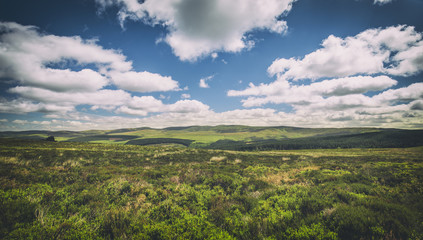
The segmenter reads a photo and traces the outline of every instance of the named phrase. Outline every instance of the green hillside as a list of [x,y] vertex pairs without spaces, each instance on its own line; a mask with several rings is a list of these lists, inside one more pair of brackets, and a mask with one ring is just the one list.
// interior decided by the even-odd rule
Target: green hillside
[[382,148],[405,147],[410,147],[423,146],[423,130],[383,130],[385,131],[373,132],[369,132],[357,134],[352,134],[325,136],[318,136],[278,140],[274,139],[246,142],[242,141],[220,140],[209,145],[207,148],[245,151],[260,150],[282,150],[305,149],[323,149],[346,148]]
[[57,141],[104,143],[131,144],[137,145],[154,144],[177,144],[197,148],[205,148],[239,150],[293,149],[318,148],[391,147],[410,147],[423,145],[423,135],[422,130],[410,130],[367,128],[316,128],[274,127],[257,127],[234,125],[224,125],[220,126],[206,126],[172,127],[163,129],[143,128],[120,129],[114,130],[95,130],[75,132],[71,131],[34,131],[12,132],[0,132],[0,138],[43,139],[53,135]]

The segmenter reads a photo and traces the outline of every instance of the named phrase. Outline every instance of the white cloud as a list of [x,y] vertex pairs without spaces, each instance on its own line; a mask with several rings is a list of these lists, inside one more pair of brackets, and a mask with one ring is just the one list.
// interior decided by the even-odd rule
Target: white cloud
[[182,94],[181,97],[183,99],[187,99],[191,98],[191,95],[189,94]]
[[381,102],[395,103],[400,102],[408,102],[420,99],[423,99],[423,83],[415,83],[405,87],[397,89],[391,89],[381,93],[375,96],[374,99],[375,99]]
[[53,113],[60,114],[55,116],[49,116],[53,118],[60,118],[69,113],[76,112],[75,107],[79,105],[92,105],[91,110],[104,109],[110,111],[115,110],[116,113],[122,113],[141,116],[146,116],[152,113],[195,113],[209,110],[208,106],[196,100],[181,100],[171,104],[166,104],[152,96],[132,96],[128,93],[122,90],[112,90],[106,89],[93,92],[68,92],[62,93],[54,92],[49,90],[31,87],[16,87],[9,90],[10,93],[19,94],[22,98],[11,101],[5,101],[0,102],[0,112],[17,113],[25,113],[36,112]]
[[123,90],[108,90],[110,89],[99,90],[95,92],[56,92],[44,89],[31,87],[19,87],[21,86],[13,88],[8,91],[12,93],[18,94],[23,98],[44,103],[56,104],[58,105],[75,106],[84,104],[93,105],[99,105],[114,106],[123,105],[131,99],[131,95]]
[[209,88],[209,86],[206,82],[205,79],[201,79],[200,78],[199,87],[204,88]]
[[191,113],[208,112],[209,108],[210,107],[196,100],[180,100],[173,104],[167,106],[168,112],[179,113]]
[[365,93],[371,91],[380,91],[396,85],[398,82],[386,76],[371,77],[369,76],[358,76],[354,77],[350,77],[328,80],[313,83],[309,85],[291,85],[288,81],[278,80],[269,84],[263,84],[256,86],[250,83],[249,88],[241,91],[232,90],[228,91],[228,96],[265,96],[263,97],[251,97],[243,101],[243,105],[246,107],[259,106],[269,103],[278,103],[303,104],[313,102],[322,101],[324,97],[337,96],[342,96]]
[[165,105],[159,100],[151,96],[143,96],[141,97],[133,97],[130,102],[129,101],[128,107],[132,109],[142,110],[148,112],[160,112],[164,110]]
[[20,119],[12,121],[12,123],[19,124],[26,124],[29,122],[26,120],[18,120]]
[[[314,124],[327,127],[336,125],[341,126],[416,127],[422,126],[423,120],[419,118],[423,116],[422,108],[423,94],[423,83],[415,83],[405,87],[393,89],[398,82],[387,75],[404,77],[420,73],[423,69],[423,47],[422,34],[415,31],[414,27],[402,26],[396,26],[383,29],[369,29],[355,36],[344,39],[332,36],[324,40],[321,48],[301,58],[276,59],[268,69],[270,75],[276,75],[276,81],[269,83],[251,84],[243,90],[229,90],[227,96],[247,97],[241,100],[244,107],[256,107],[271,103],[276,104],[284,104],[292,109],[291,114],[279,113],[285,117],[294,121],[297,126],[305,126]],[[311,80],[311,84],[305,81],[298,84],[298,80]]]
[[96,44],[97,39],[82,40],[79,36],[65,37],[38,33],[38,29],[34,26],[25,26],[11,22],[0,22],[0,27],[2,46],[2,53],[16,57],[20,54],[27,55],[33,63],[42,64],[62,61],[66,59],[72,59],[76,61],[80,64],[94,63],[104,67],[109,67],[116,70],[123,71],[129,71],[132,67],[131,61],[126,61],[126,57],[116,50],[105,49]]
[[55,112],[59,112],[63,113],[74,110],[74,106],[62,106],[54,104],[36,103],[29,101],[21,99],[15,99],[17,100],[7,101],[0,101],[0,112],[7,113],[22,114],[34,112],[50,113]]
[[396,66],[392,68],[387,70],[387,73],[394,75],[411,75],[415,73],[421,72],[423,69],[423,41],[420,41],[418,44],[396,54],[392,59]]
[[196,100],[181,100],[176,102],[172,104],[163,104],[163,102],[151,96],[145,96],[141,97],[133,97],[131,101],[128,104],[117,109],[117,113],[123,113],[133,115],[145,116],[149,113],[161,113],[165,112],[172,113],[196,113],[209,110],[209,106],[206,105]]
[[206,77],[200,79],[199,86],[201,88],[207,88],[211,87],[207,84],[207,81],[209,81],[215,76],[213,75]]
[[[132,62],[127,60],[125,56],[118,51],[105,49],[97,44],[96,40],[84,40],[79,37],[63,37],[39,33],[37,28],[33,26],[24,26],[16,23],[0,22],[0,77],[12,81],[8,81],[12,86],[7,92],[15,95],[13,100],[1,99],[0,104],[0,112],[21,114],[35,112],[49,113],[46,117],[60,118],[77,112],[77,106],[90,105],[84,108],[93,111],[100,109],[111,111],[118,109],[122,112],[131,110],[133,115],[136,110],[138,115],[146,115],[153,113],[171,111],[159,101],[150,96],[134,97],[126,90],[137,92],[170,91],[180,90],[177,82],[170,77],[148,72],[137,72],[132,69]],[[118,89],[114,90],[105,88],[113,83]],[[82,70],[74,71],[67,66],[82,68]],[[140,102],[150,107],[140,108]],[[93,69],[85,68],[87,65],[94,66]]]
[[254,42],[246,38],[246,33],[250,32],[256,29],[263,29],[280,34],[285,32],[287,28],[286,22],[278,18],[286,14],[291,10],[292,4],[295,0],[266,0],[262,1],[248,0],[235,0],[231,1],[223,0],[146,0],[141,3],[135,0],[95,0],[103,8],[112,5],[116,5],[120,7],[120,11],[118,15],[122,26],[125,19],[140,20],[151,25],[160,24],[166,26],[169,32],[163,40],[171,46],[175,55],[185,61],[194,61],[200,58],[220,51],[229,52],[238,52],[253,46]]
[[423,49],[422,34],[417,32],[410,26],[401,25],[382,29],[369,29],[353,37],[348,37],[344,39],[332,35],[323,41],[321,48],[311,53],[306,55],[301,59],[292,58],[288,59],[276,59],[268,69],[269,75],[276,75],[280,78],[291,80],[312,79],[312,80],[324,77],[344,77],[359,74],[369,74],[386,73],[401,76],[409,76],[423,71]]
[[[158,74],[146,72],[136,72],[132,70],[132,62],[127,60],[123,54],[115,50],[106,49],[96,44],[96,39],[84,40],[77,36],[69,37],[41,34],[37,32],[37,28],[33,26],[24,26],[16,23],[6,22],[0,22],[0,78],[7,78],[13,80],[21,85],[42,88],[58,92],[93,92],[103,88],[111,83],[115,83],[119,87],[133,91],[148,92],[178,90],[178,83],[170,77],[164,77]],[[70,62],[84,69],[75,71],[68,68]],[[83,68],[87,65],[94,65],[97,69]]]
[[168,76],[162,76],[158,74],[147,72],[139,72],[129,71],[127,72],[111,72],[109,73],[115,85],[123,89],[131,91],[142,92],[168,91],[172,91],[179,90],[178,82],[174,80]]
[[129,108],[128,106],[120,106],[116,111],[116,113],[121,113],[130,115],[139,116],[147,116],[149,113],[150,112],[140,109]]
[[[291,119],[295,119],[295,126],[311,126],[315,127],[320,126],[326,127],[335,126],[357,126],[400,127],[400,128],[417,126],[422,123],[423,111],[423,83],[416,83],[406,87],[395,89],[389,89],[371,97],[353,91],[348,94],[333,94],[329,96],[322,96],[327,92],[321,90],[325,88],[315,87],[321,82],[305,86],[295,86],[285,93],[288,95],[272,95],[261,97],[250,97],[242,101],[245,107],[261,106],[267,103],[275,103],[277,104],[286,103],[291,105],[295,111],[288,114],[283,113],[283,115]],[[333,93],[330,86],[328,91]],[[389,86],[389,79],[385,87]],[[395,85],[395,81],[390,84]]]
[[377,4],[381,5],[386,4],[392,2],[392,0],[374,0],[374,4]]
[[124,56],[112,50],[105,50],[96,45],[94,41],[85,41],[78,37],[60,37],[52,35],[40,35],[33,26],[24,26],[14,23],[0,22],[0,41],[1,45],[0,52],[0,77],[13,79],[24,85],[40,87],[57,91],[77,90],[82,91],[94,91],[108,84],[107,79],[99,73],[89,69],[84,69],[80,71],[73,71],[69,69],[58,69],[48,67],[47,64],[58,63],[62,63],[67,60],[74,60],[79,64],[85,64],[92,63],[101,66],[107,65],[120,70],[128,70],[131,66],[131,62],[126,62]]

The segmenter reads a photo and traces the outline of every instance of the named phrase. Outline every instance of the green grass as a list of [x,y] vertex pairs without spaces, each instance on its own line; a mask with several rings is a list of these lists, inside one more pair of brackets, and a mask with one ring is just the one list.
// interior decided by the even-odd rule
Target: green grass
[[247,152],[198,149],[168,145],[146,146],[68,142],[55,142],[2,139],[0,143],[0,239],[361,239],[423,239],[423,147],[371,149],[330,149]]

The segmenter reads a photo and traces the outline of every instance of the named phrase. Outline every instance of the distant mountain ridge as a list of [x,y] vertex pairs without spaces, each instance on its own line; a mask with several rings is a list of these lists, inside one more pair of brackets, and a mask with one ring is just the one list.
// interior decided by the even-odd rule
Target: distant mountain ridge
[[129,144],[136,145],[176,144],[191,147],[236,150],[257,150],[335,148],[365,148],[388,147],[406,147],[423,146],[423,130],[413,130],[370,128],[306,128],[279,126],[269,127],[234,125],[221,125],[217,126],[204,126],[170,127],[162,129],[157,129],[145,127],[109,130],[65,131],[48,131],[40,130],[13,132],[13,131],[0,132],[0,138],[15,138],[40,140],[45,139],[49,136],[54,136],[57,141]]

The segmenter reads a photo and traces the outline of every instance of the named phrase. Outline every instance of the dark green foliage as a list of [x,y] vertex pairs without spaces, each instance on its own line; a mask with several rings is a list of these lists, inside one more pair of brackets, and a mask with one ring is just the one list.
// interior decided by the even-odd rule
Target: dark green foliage
[[378,228],[375,213],[368,209],[362,206],[340,205],[336,209],[330,216],[328,221],[333,225],[332,227],[341,239],[358,239],[363,238],[368,239],[372,239],[372,237],[378,238],[382,238],[383,234],[378,236],[379,232],[373,232],[373,228]]
[[55,140],[54,136],[50,136],[45,139],[47,141],[55,142]]
[[17,228],[29,226],[33,222],[35,218],[35,213],[36,205],[25,198],[25,194],[19,190],[13,191],[9,191],[5,192],[2,190],[0,190],[0,238],[4,237],[10,232]]
[[19,140],[0,140],[0,239],[302,239],[423,239],[423,148],[381,149],[350,149],[243,152],[197,149],[165,145],[147,146],[100,144]]
[[305,149],[325,149],[348,148],[398,148],[422,146],[423,144],[423,130],[383,130],[385,131],[364,133],[349,135],[340,134],[340,136],[317,136],[302,138],[279,140],[263,140],[247,142],[243,141],[221,140],[211,144],[206,148],[246,151],[259,150],[282,150]]

